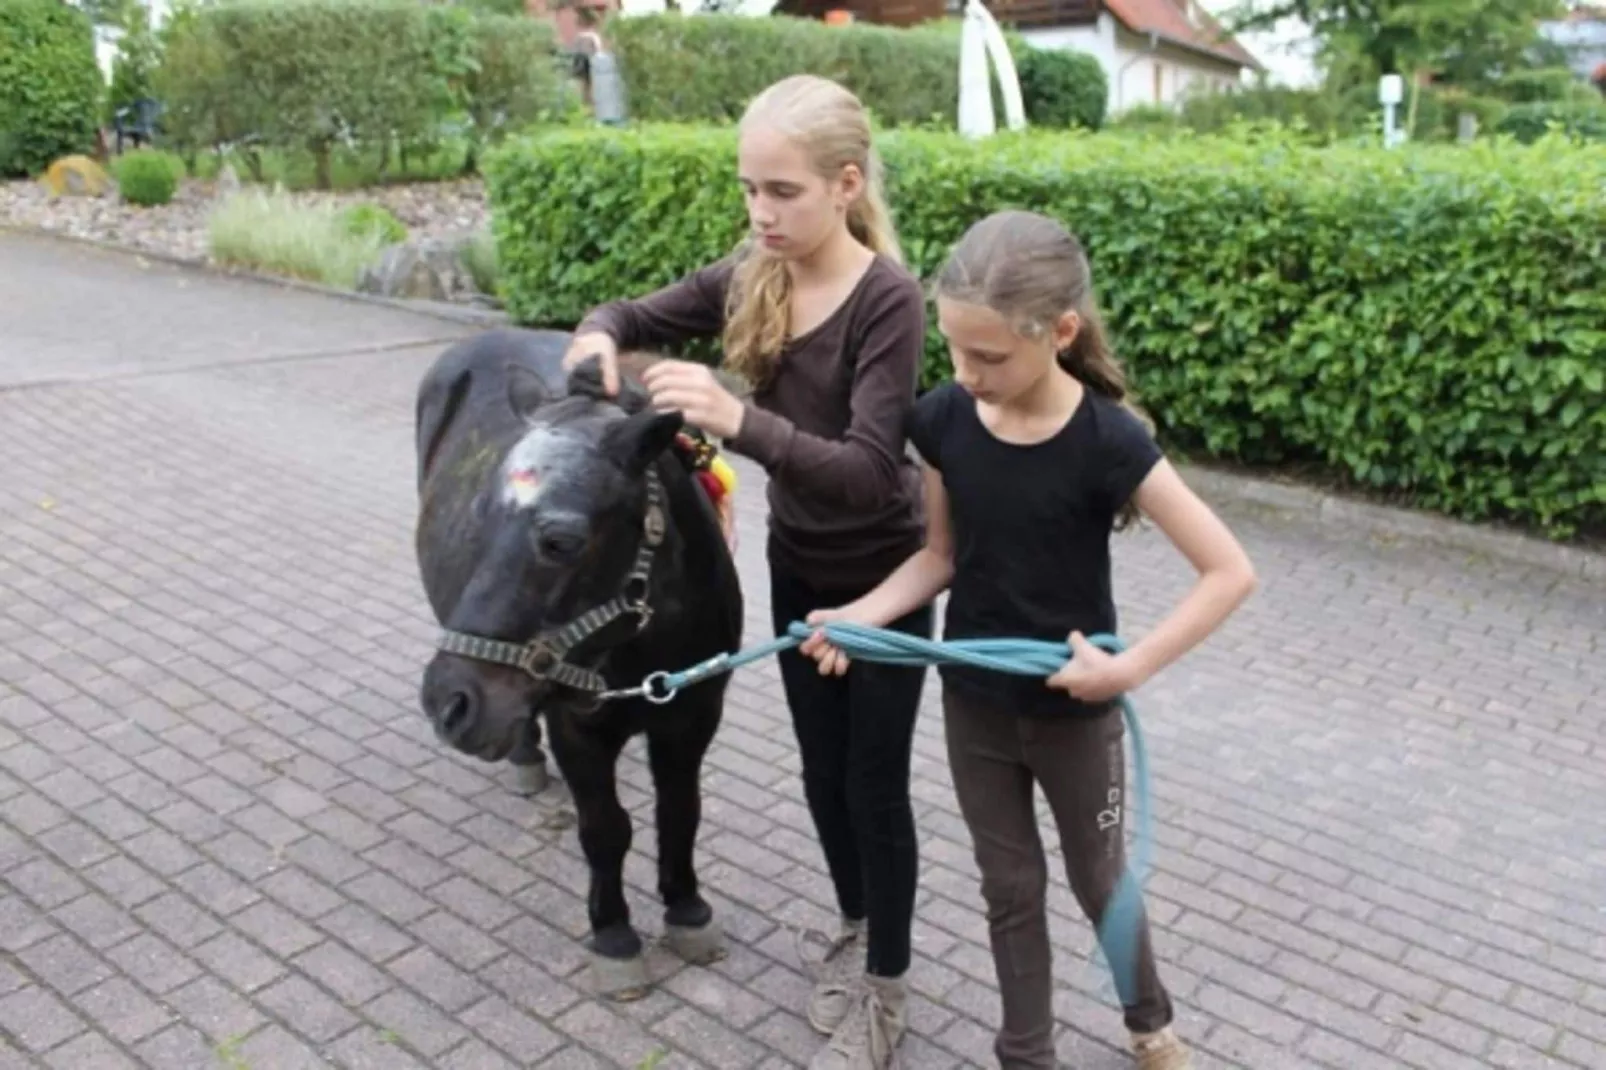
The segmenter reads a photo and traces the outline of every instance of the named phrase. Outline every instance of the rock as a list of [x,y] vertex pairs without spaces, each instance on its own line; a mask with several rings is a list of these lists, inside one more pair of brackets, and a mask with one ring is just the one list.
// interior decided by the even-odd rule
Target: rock
[[113,186],[110,177],[104,168],[92,158],[82,155],[73,155],[60,158],[51,163],[40,180],[56,198],[65,195],[101,197]]
[[418,240],[387,247],[375,262],[361,272],[357,285],[359,292],[391,297],[447,302],[460,299],[475,292],[474,282],[461,256],[464,239],[457,237]]

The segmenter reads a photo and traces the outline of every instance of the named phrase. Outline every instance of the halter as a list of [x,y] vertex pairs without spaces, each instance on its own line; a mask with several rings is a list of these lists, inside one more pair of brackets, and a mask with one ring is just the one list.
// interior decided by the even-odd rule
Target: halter
[[660,698],[649,683],[627,690],[612,691],[599,673],[563,660],[576,646],[622,616],[630,614],[637,618],[636,635],[645,629],[654,612],[648,602],[652,564],[666,531],[664,490],[658,473],[651,467],[646,472],[647,502],[643,520],[643,537],[632,567],[619,594],[558,628],[544,630],[523,645],[444,629],[437,644],[440,651],[521,669],[538,681],[556,683],[591,695],[593,708],[608,699],[641,696],[656,702],[668,700],[669,694]]

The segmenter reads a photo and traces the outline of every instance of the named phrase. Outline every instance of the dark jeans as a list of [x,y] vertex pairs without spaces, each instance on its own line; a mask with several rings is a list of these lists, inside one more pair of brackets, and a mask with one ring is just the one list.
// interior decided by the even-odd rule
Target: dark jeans
[[[900,977],[909,966],[912,919],[918,875],[918,846],[909,794],[912,739],[926,670],[855,661],[842,676],[821,676],[816,662],[792,649],[779,655],[780,669],[800,751],[804,790],[843,916],[867,920],[867,972],[884,977]],[[859,597],[863,590],[821,590],[771,564],[771,606],[776,635],[817,608],[834,608]],[[890,626],[928,639],[932,635],[933,610],[929,605]]]
[[[1097,926],[1126,867],[1123,835],[1125,811],[1124,725],[1118,705],[1096,718],[1033,721],[943,688],[944,722],[951,772],[960,809],[972,836],[1002,1002],[1002,1022],[994,1050],[1004,1070],[1054,1070],[1051,950],[1045,904],[1048,870],[1033,803],[1034,786],[1041,786],[1056,825],[1071,889],[1086,917]],[[1156,970],[1146,914],[1138,913],[1135,989],[1125,1000],[1125,1025],[1134,1032],[1153,1032],[1171,1023],[1174,1009]],[[1105,949],[1111,963],[1128,958]]]

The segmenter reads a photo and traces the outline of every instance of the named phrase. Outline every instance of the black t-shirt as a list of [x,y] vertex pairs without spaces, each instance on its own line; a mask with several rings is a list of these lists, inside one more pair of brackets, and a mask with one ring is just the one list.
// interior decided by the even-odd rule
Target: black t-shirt
[[[944,628],[944,638],[1024,638],[1065,642],[1070,632],[1119,634],[1111,586],[1110,539],[1114,517],[1163,455],[1142,423],[1118,403],[1089,390],[1065,426],[1052,437],[1034,445],[1014,445],[996,438],[981,422],[973,396],[953,384],[944,384],[920,398],[909,419],[909,439],[926,462],[941,473],[950,504],[955,563]],[[1034,677],[946,664],[939,670],[948,686],[1026,716],[1053,717],[1101,712]]]

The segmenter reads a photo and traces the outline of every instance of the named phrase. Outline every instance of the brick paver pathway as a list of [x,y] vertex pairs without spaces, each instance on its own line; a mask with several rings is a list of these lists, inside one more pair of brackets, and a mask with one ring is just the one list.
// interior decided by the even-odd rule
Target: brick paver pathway
[[[803,804],[773,665],[740,673],[709,767],[701,869],[733,940],[726,962],[673,974],[645,1001],[615,1007],[584,993],[582,858],[562,810],[508,794],[492,769],[437,746],[416,707],[415,686],[433,634],[410,555],[412,386],[451,326],[322,299],[190,277],[0,237],[0,594],[0,1067],[298,1070],[302,1067],[632,1067],[662,1048],[661,1067],[772,1068],[802,1065],[814,1048],[786,925],[827,921],[830,898]],[[1264,575],[1264,590],[1218,638],[1140,695],[1157,780],[1158,860],[1150,901],[1182,1028],[1210,1067],[1602,1068],[1606,1062],[1606,593],[1581,581],[1409,544],[1308,529],[1272,515],[1227,509]],[[988,1066],[994,992],[967,837],[954,809],[933,708],[917,738],[916,778],[923,855],[909,1068]],[[1124,1067],[1119,1018],[1086,965],[1088,932],[1060,878],[1052,891],[1065,1063],[1080,1070]],[[1153,533],[1118,543],[1125,634],[1139,634],[1185,590],[1187,568]],[[621,768],[639,833],[630,871],[638,920],[654,927],[648,779],[635,746]],[[742,567],[753,640],[766,634],[760,481],[745,467]],[[204,319],[145,329],[91,304],[127,311],[189,307]],[[187,355],[162,360],[164,331]]]

